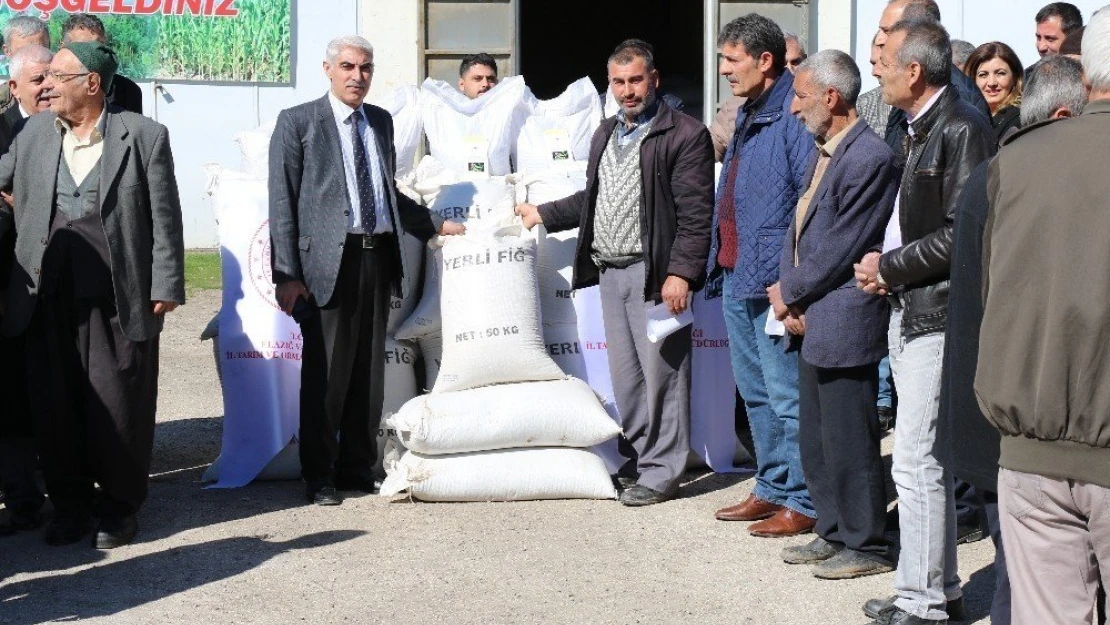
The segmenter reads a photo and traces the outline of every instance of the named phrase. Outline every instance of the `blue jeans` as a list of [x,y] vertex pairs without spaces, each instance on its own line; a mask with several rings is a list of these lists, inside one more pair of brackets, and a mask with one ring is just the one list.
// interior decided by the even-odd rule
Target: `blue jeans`
[[[725,296],[723,305],[724,315],[729,338],[731,362],[736,384],[745,402],[755,447],[757,463],[756,484],[752,493],[761,499],[781,505],[812,518],[816,515],[804,478],[798,441],[799,425],[798,352],[785,352],[784,338],[767,336],[765,326],[770,307],[767,299],[737,300]],[[724,293],[730,293],[731,271],[726,271]]]
[[877,406],[881,407],[894,408],[894,388],[893,377],[890,366],[889,356],[884,358],[880,361],[879,368],[879,388]]

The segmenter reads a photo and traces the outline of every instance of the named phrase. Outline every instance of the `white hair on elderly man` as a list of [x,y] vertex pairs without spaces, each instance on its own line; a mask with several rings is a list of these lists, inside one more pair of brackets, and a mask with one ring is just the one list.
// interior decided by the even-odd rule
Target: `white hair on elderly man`
[[1082,63],[1092,91],[1110,92],[1110,4],[1100,9],[1091,19],[1084,32],[1082,44]]
[[49,49],[39,45],[35,44],[25,46],[16,51],[10,58],[9,71],[9,76],[14,80],[18,81],[22,80],[22,73],[25,67],[29,64],[49,64],[53,58],[53,54]]
[[821,51],[809,57],[795,70],[797,74],[810,73],[810,77],[814,85],[822,89],[832,88],[838,92],[843,100],[851,107],[855,106],[861,87],[861,77],[859,69],[852,57],[842,51],[830,49]]
[[1067,109],[1073,117],[1081,114],[1086,104],[1088,95],[1083,84],[1083,69],[1080,63],[1066,56],[1056,55],[1042,60],[1026,85],[1022,95],[1022,101],[1020,109],[1021,125],[1026,126],[1049,120],[1059,109]]
[[326,51],[326,60],[329,64],[334,62],[344,48],[354,48],[363,52],[373,60],[374,52],[372,44],[366,39],[360,36],[354,35],[349,35],[336,38],[329,42]]

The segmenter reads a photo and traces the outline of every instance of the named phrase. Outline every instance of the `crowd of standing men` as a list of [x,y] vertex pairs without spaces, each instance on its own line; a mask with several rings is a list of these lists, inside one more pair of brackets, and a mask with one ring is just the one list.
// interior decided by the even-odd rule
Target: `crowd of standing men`
[[[625,506],[656,505],[678,494],[689,447],[690,327],[653,344],[646,339],[645,303],[664,302],[677,315],[708,281],[720,281],[734,377],[750,422],[757,469],[751,496],[715,513],[723,521],[747,522],[754,537],[817,536],[781,552],[785,563],[810,565],[819,579],[844,579],[895,571],[894,595],[862,606],[874,625],[914,625],[962,619],[956,496],[979,505],[997,552],[993,623],[1092,623],[1099,584],[1110,582],[1110,395],[1099,385],[1109,337],[1110,288],[1084,278],[1106,272],[1110,255],[1098,237],[1107,219],[1106,136],[1110,110],[1110,8],[1097,12],[1085,30],[1076,7],[1054,2],[1035,16],[1040,61],[1026,69],[1006,44],[951,42],[935,0],[889,0],[873,40],[871,66],[881,87],[861,95],[861,70],[843,51],[822,50],[807,58],[798,41],[757,13],[734,19],[719,33],[720,69],[734,93],[710,129],[684,114],[663,93],[652,46],[638,39],[622,42],[607,60],[608,88],[621,109],[592,136],[585,190],[554,203],[516,207],[527,228],[579,229],[573,287],[599,286],[626,461],[616,476]],[[158,336],[164,314],[183,301],[181,215],[165,127],[118,107],[127,96],[100,24],[77,15],[62,49],[52,56],[42,23],[14,20],[5,35],[14,104],[0,126],[6,154],[0,160],[0,236],[12,237],[3,323],[5,364],[24,363],[35,442],[26,421],[8,419],[1,436],[8,532],[39,526],[42,497],[33,482],[36,447],[56,513],[45,535],[51,545],[80,541],[99,519],[94,543],[104,549],[131,542],[146,489],[156,397]],[[301,393],[301,464],[309,503],[339,506],[341,490],[375,492],[373,434],[381,419],[384,329],[390,293],[399,294],[406,242],[465,232],[463,225],[434,218],[396,191],[391,116],[364,102],[374,73],[374,49],[362,37],[340,37],[325,52],[329,94],[280,114],[270,150],[270,215],[277,300],[305,332]],[[879,439],[897,407],[892,472],[898,495],[897,540],[892,540]],[[476,99],[497,84],[492,57],[474,57],[460,67],[459,90]],[[714,196],[714,158],[723,168]]]

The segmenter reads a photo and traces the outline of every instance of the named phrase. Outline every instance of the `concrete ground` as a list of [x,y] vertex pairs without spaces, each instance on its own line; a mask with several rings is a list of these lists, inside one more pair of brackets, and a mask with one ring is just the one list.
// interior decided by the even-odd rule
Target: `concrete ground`
[[[305,507],[300,482],[258,483],[239,490],[202,490],[199,480],[205,466],[219,454],[222,402],[209,344],[196,339],[220,304],[217,292],[201,292],[169,318],[163,338],[160,409],[150,501],[141,513],[138,542],[111,552],[97,552],[86,543],[55,549],[43,544],[41,531],[0,540],[0,623],[7,625],[77,620],[115,625],[189,623],[211,625],[254,623],[525,624],[631,623],[866,624],[860,607],[866,599],[891,594],[893,573],[841,583],[816,580],[805,567],[783,565],[777,556],[781,548],[809,538],[773,540],[749,537],[744,524],[715,522],[712,511],[746,497],[753,485],[748,477],[693,474],[678,500],[642,509],[628,509],[611,500],[470,504],[389,503],[374,496],[351,497],[339,508]],[[990,540],[960,547],[961,572],[972,622],[985,623],[994,581]]]

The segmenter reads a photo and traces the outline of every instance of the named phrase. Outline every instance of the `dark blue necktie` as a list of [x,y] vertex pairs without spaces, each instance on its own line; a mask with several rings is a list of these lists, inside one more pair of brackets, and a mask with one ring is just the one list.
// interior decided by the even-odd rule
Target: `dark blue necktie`
[[361,109],[356,109],[351,116],[351,131],[354,154],[359,203],[359,209],[362,227],[366,234],[374,234],[376,226],[376,206],[372,189],[371,179],[368,158],[360,126],[363,116]]

